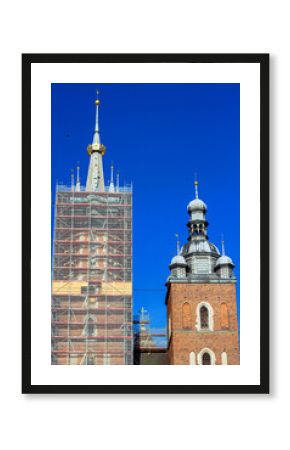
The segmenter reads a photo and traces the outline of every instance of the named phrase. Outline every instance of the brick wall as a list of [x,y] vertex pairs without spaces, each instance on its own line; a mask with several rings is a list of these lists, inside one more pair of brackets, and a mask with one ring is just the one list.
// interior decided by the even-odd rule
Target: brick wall
[[[236,300],[236,289],[235,284],[177,284],[171,283],[167,303],[167,312],[171,319],[171,334],[169,344],[169,358],[170,364],[189,364],[189,355],[191,352],[195,353],[197,364],[197,355],[203,348],[208,348],[214,352],[216,360],[214,364],[221,364],[221,352],[227,352],[227,364],[239,364],[238,332],[237,323]],[[197,314],[198,306],[200,302],[205,302],[211,305],[213,313],[213,331],[205,330],[198,330],[198,319]],[[192,320],[187,317],[190,312]],[[184,311],[186,315],[184,318]]]

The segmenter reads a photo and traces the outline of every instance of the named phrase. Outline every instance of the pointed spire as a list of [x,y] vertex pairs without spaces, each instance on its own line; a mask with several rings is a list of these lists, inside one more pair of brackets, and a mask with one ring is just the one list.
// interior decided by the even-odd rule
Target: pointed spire
[[198,199],[198,182],[196,172],[195,174],[195,179],[194,183],[195,189],[195,198]]
[[225,256],[225,246],[224,237],[222,233],[222,239],[221,243],[222,247],[222,256]]
[[75,191],[74,178],[74,171],[75,170],[71,169],[71,191],[73,192]]
[[114,167],[113,162],[110,167],[111,169],[110,183],[109,186],[109,192],[115,192],[114,181],[113,175],[114,171]]
[[100,138],[99,119],[99,107],[100,103],[99,96],[99,92],[97,89],[96,94],[97,92],[97,97],[95,101],[96,109],[96,118],[94,134],[93,139],[93,144],[97,144],[100,145],[101,141],[100,142]]
[[99,92],[97,90],[97,99],[95,100],[96,110],[96,118],[94,134],[93,139],[93,143],[89,145],[87,149],[90,156],[90,161],[87,179],[86,186],[86,191],[99,192],[105,192],[105,187],[103,169],[103,163],[102,159],[106,151],[105,146],[101,142],[100,138],[99,121],[99,109],[100,101],[98,96]]
[[76,192],[80,192],[80,167],[78,163],[77,168],[77,172],[76,187]]
[[175,234],[176,240],[176,254],[179,255],[180,251],[180,246],[179,235],[177,234]]
[[116,192],[119,192],[119,174],[120,176],[119,171],[117,171],[116,178]]

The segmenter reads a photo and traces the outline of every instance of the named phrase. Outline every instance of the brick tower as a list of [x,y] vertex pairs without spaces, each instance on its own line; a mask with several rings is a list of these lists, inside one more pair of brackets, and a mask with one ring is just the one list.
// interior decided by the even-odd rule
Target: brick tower
[[188,242],[180,249],[177,241],[177,255],[171,260],[170,269],[171,273],[167,281],[167,294],[166,298],[167,310],[169,346],[169,363],[176,365],[227,365],[239,365],[239,352],[236,301],[236,279],[233,272],[234,265],[231,259],[225,255],[224,242],[222,242],[222,256],[216,246],[208,241],[207,232],[208,223],[206,219],[207,206],[198,196],[198,184],[195,180],[195,199],[190,202],[187,209],[190,217],[187,225],[189,232]]

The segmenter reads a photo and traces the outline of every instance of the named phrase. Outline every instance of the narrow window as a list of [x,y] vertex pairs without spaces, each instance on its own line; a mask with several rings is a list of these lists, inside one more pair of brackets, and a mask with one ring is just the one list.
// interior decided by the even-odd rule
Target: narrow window
[[93,319],[90,318],[88,321],[87,326],[87,336],[93,336],[95,333],[95,325]]
[[200,309],[200,325],[201,329],[208,329],[209,327],[209,312],[207,307],[206,306],[202,306]]
[[211,365],[211,358],[209,353],[205,352],[202,356],[202,365]]
[[188,302],[187,302],[183,304],[182,309],[182,327],[185,329],[190,329],[191,327],[191,311],[190,306]]
[[193,353],[192,351],[189,355],[189,364],[191,365],[195,365],[196,363],[196,359],[194,351]]
[[221,306],[221,328],[224,329],[228,329],[229,327],[228,309],[227,305],[226,303],[222,303]]

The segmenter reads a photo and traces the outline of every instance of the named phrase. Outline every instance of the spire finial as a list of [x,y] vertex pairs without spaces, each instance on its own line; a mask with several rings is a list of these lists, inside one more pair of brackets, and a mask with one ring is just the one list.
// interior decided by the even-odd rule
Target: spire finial
[[100,103],[99,96],[99,92],[97,89],[96,94],[97,92],[97,97],[95,101],[96,109],[96,118],[94,134],[93,140],[93,144],[99,144],[100,146],[100,138],[99,119],[99,107]]
[[110,168],[111,170],[110,182],[113,183],[113,177],[114,165],[112,161]]
[[177,256],[180,252],[180,245],[179,236],[176,232],[175,236],[176,238],[176,250]]
[[119,175],[120,177],[119,171],[117,171],[116,178],[116,192],[119,192]]
[[109,192],[115,192],[114,183],[113,175],[114,173],[114,166],[112,161],[110,168],[111,170],[110,181],[109,188]]
[[74,182],[74,171],[75,170],[71,169],[71,190],[73,193],[75,189]]
[[99,96],[99,92],[100,91],[96,90],[97,97],[95,102],[96,106],[99,106],[100,104]]
[[221,240],[222,248],[222,256],[225,256],[225,246],[224,237],[222,233],[222,242]]
[[195,189],[195,198],[198,199],[198,184],[197,175],[195,172],[195,179],[194,183]]
[[77,168],[77,178],[76,182],[79,183],[80,181],[80,166],[78,161]]
[[76,191],[79,192],[80,192],[80,166],[78,161],[77,170],[76,186]]

